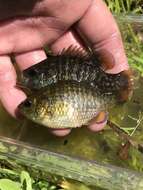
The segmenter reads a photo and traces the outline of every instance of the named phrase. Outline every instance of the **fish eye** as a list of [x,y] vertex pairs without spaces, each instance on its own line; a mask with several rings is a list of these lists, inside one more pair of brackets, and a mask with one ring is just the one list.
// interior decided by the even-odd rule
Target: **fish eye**
[[24,103],[24,106],[29,108],[32,104],[32,101],[28,100],[27,99]]

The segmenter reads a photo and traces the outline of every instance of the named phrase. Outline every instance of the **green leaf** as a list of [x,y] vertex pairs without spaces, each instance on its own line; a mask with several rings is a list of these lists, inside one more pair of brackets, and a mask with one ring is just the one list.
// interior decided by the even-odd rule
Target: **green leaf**
[[13,180],[5,179],[0,179],[0,190],[23,190],[21,188],[21,184],[17,182],[11,181]]
[[30,176],[28,172],[24,171],[22,171],[21,174],[21,182],[24,190],[32,190],[32,181]]

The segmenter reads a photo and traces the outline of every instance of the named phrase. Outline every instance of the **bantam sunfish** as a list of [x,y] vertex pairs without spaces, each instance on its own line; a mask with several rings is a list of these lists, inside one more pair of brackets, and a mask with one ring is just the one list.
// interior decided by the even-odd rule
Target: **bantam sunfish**
[[123,71],[117,74],[109,74],[105,72],[102,68],[102,59],[100,60],[96,54],[92,53],[87,56],[83,55],[79,50],[73,49],[75,50],[70,49],[56,56],[50,56],[45,60],[23,71],[21,79],[21,84],[27,88],[31,90],[31,92],[28,96],[26,100],[20,104],[18,108],[22,114],[31,120],[42,125],[52,128],[73,128],[88,124],[96,117],[102,112],[107,111],[109,107],[117,104],[115,103],[126,101],[129,97],[132,91],[132,79],[130,71]]

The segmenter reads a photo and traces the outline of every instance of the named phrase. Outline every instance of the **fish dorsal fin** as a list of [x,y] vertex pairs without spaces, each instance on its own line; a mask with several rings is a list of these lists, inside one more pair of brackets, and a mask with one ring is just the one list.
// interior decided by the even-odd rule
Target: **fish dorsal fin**
[[76,57],[84,59],[87,59],[89,56],[89,52],[88,52],[82,48],[77,46],[71,45],[67,48],[65,48],[60,52],[57,54],[60,55],[72,57]]
[[71,46],[68,47],[70,48],[64,49],[62,50],[61,54],[66,55],[72,56],[76,56],[80,58],[84,58],[84,59],[89,61],[90,64],[90,61],[88,60],[93,60],[93,64],[94,63],[94,61],[97,66],[101,66],[101,68],[105,71],[109,70],[113,68],[115,64],[115,61],[113,55],[108,51],[104,49],[103,49],[99,51],[94,51],[92,48],[88,47],[87,46],[86,50],[81,48],[81,47],[71,45]]
[[88,63],[92,63],[90,62],[93,61],[92,65],[94,62],[96,66],[101,66],[101,67],[104,71],[112,69],[114,67],[115,63],[113,55],[108,51],[104,49],[99,51],[94,51],[92,48],[88,47],[85,49],[84,49],[81,47],[73,45],[71,45],[67,48],[63,48],[58,54],[59,56],[63,55],[61,56],[72,57],[77,57],[88,61]]

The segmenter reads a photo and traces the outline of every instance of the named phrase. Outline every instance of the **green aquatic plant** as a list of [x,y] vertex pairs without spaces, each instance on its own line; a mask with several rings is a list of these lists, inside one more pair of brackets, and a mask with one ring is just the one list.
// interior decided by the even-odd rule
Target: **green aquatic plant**
[[0,168],[0,190],[65,190],[56,185],[49,182],[45,179],[38,179],[31,177],[29,173],[28,172],[23,170],[20,172],[11,170],[11,169]]

